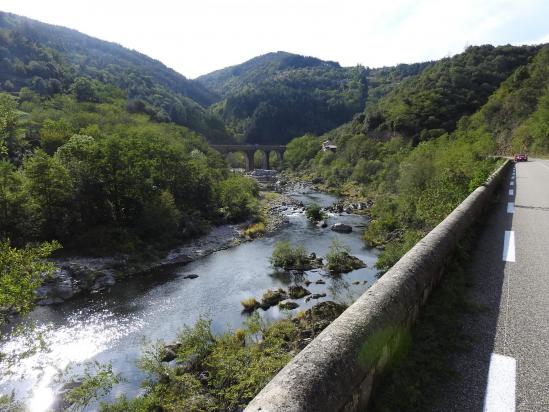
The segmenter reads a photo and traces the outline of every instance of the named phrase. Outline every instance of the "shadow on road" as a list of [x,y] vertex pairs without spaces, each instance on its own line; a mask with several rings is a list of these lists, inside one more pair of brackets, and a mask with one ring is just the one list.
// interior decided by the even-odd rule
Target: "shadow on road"
[[505,316],[505,311],[499,309],[505,307],[505,298],[504,271],[506,263],[503,258],[504,252],[504,232],[512,228],[513,214],[508,212],[507,204],[514,201],[516,193],[516,185],[520,184],[516,179],[512,196],[509,191],[512,172],[510,170],[497,193],[491,207],[487,209],[476,228],[472,244],[471,259],[466,268],[470,282],[469,293],[473,310],[458,315],[456,326],[470,342],[467,349],[453,355],[450,367],[457,372],[457,378],[441,385],[432,392],[437,395],[432,410],[441,411],[483,411],[491,356],[494,351],[496,340],[504,337],[496,335],[499,316]]

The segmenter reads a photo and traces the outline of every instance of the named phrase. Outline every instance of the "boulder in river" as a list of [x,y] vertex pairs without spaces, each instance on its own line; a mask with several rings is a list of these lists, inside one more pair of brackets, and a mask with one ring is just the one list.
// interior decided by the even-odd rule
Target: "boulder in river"
[[321,293],[319,294],[314,294],[308,297],[307,298],[306,300],[307,302],[312,299],[318,299],[324,297],[326,297],[326,293]]
[[187,274],[189,275],[185,275],[184,278],[185,279],[194,279],[200,277],[196,274]]
[[279,308],[283,310],[291,310],[296,308],[299,307],[299,304],[293,301],[287,301],[283,302],[280,302],[278,305]]
[[331,226],[331,230],[340,233],[351,233],[352,231],[352,226],[342,223],[337,223]]

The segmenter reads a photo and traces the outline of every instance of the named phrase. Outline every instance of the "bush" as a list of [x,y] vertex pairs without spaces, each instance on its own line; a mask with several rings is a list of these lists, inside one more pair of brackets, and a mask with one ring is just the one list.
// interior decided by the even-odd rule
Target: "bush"
[[275,245],[270,261],[273,267],[278,268],[282,268],[286,270],[296,269],[297,270],[306,270],[310,265],[310,260],[306,250],[301,244],[293,247],[289,241],[278,241]]
[[365,266],[364,262],[354,256],[350,256],[350,248],[342,243],[338,238],[334,238],[327,254],[327,267],[330,272],[335,273],[346,273]]
[[324,219],[326,215],[318,204],[313,202],[306,207],[305,212],[306,216],[309,220],[313,222],[317,222]]
[[218,188],[222,215],[229,221],[235,222],[258,216],[260,208],[257,198],[259,191],[256,181],[247,177],[239,175],[234,175],[222,181],[218,184]]
[[253,238],[251,239],[264,235],[266,232],[266,228],[265,223],[261,222],[258,222],[253,224],[249,226],[244,230],[243,235],[246,237]]

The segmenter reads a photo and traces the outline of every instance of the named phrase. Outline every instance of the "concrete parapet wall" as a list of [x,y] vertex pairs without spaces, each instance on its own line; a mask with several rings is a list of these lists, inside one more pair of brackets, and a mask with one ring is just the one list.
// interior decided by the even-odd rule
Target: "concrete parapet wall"
[[452,254],[458,242],[491,202],[495,189],[512,165],[509,159],[481,186],[472,193],[443,221],[420,241],[368,290],[280,371],[247,406],[244,412],[321,411],[353,411],[362,410],[366,407],[376,375],[380,373],[398,346],[400,340],[416,319],[420,308],[424,304],[443,271],[445,263]]

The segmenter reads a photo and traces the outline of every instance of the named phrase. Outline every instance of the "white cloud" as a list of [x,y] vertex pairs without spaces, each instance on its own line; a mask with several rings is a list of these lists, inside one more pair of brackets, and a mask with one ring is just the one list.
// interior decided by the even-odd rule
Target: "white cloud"
[[192,77],[245,60],[268,51],[284,50],[338,61],[344,65],[364,64],[371,67],[439,58],[462,51],[466,44],[482,44],[531,43],[531,39],[547,39],[549,29],[539,16],[549,15],[549,3],[544,0],[487,0],[483,1],[467,0],[398,0],[392,1],[344,0],[188,0],[175,2],[167,0],[120,2],[109,0],[59,0],[46,2],[42,0],[2,0],[1,9],[40,20],[73,28],[88,34],[133,48],[160,60],[187,76]]

